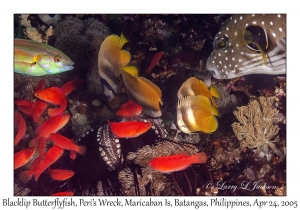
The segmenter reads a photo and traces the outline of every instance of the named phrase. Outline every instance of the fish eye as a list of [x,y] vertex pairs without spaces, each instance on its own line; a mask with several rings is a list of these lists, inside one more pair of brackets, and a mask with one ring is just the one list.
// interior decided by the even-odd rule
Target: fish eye
[[219,50],[224,49],[226,49],[228,46],[228,37],[224,35],[220,37],[216,37],[218,38],[214,40],[213,44],[215,49]]
[[262,48],[262,50],[266,52],[268,48],[268,39],[266,31],[262,28],[263,27],[251,25],[246,28],[247,31],[251,33],[251,42],[253,43],[246,44],[248,48],[254,51],[259,52],[260,52],[258,45]]
[[58,55],[54,57],[54,61],[56,62],[60,62],[61,61],[61,57]]

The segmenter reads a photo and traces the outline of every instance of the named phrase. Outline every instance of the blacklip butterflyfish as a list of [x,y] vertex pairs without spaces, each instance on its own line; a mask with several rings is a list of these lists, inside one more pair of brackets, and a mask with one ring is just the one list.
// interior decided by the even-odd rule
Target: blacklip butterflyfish
[[189,133],[201,131],[207,133],[211,133],[215,131],[218,126],[218,122],[215,116],[219,116],[218,110],[213,100],[213,96],[218,98],[219,94],[216,88],[212,86],[209,91],[203,81],[199,80],[194,77],[191,77],[184,82],[178,91],[177,96],[178,96],[177,117],[177,124],[181,131],[185,133]]
[[[122,33],[120,37],[114,34],[107,37],[103,42],[100,48],[98,56],[98,70],[100,77],[106,81],[114,93],[118,93],[119,85],[121,84],[120,79],[121,72],[121,68],[125,66],[130,62],[131,56],[129,52],[125,50],[122,50],[122,48],[128,41]],[[107,90],[110,88],[103,85],[104,90],[104,94],[112,98],[113,93]],[[103,84],[103,80],[102,83]]]
[[243,14],[241,15],[234,15],[222,24],[219,32],[214,36],[213,45],[214,48],[206,63],[206,69],[213,71],[213,77],[217,79],[229,79],[251,74],[269,74],[271,75],[286,74],[286,15],[282,15],[268,14],[264,15],[260,14],[254,15]]

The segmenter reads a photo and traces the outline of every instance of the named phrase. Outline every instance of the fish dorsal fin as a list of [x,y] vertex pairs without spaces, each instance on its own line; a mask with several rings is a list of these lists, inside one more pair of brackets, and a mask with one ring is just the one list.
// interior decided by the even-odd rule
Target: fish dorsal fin
[[211,110],[213,115],[215,116],[219,116],[219,111],[217,107],[215,106],[211,106]]
[[206,126],[204,130],[203,128],[203,132],[207,133],[211,133],[215,131],[216,131],[217,127],[218,129],[218,124],[217,120],[214,116],[210,116],[207,120]]
[[126,72],[135,77],[139,76],[138,75],[138,69],[134,66],[126,66],[122,67],[122,70],[126,71]]
[[197,100],[197,103],[198,101],[200,107],[205,110],[211,112],[211,106],[212,106],[209,99],[205,96],[200,95],[196,96],[192,96],[188,98]]
[[120,45],[118,45],[122,48],[124,45],[124,44],[128,42],[127,38],[122,34],[124,33],[121,33],[120,38]]
[[121,50],[120,53],[120,65],[124,67],[125,66],[129,63],[131,59],[131,55],[128,51],[124,50]]

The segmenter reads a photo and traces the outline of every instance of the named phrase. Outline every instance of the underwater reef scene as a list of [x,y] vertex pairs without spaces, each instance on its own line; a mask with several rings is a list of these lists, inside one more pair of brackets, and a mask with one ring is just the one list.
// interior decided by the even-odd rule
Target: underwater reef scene
[[286,196],[286,16],[282,14],[255,15],[247,14],[237,15],[195,14],[100,14],[21,15],[14,14],[14,196],[48,196],[52,195],[101,196],[117,195],[132,196],[250,196]]

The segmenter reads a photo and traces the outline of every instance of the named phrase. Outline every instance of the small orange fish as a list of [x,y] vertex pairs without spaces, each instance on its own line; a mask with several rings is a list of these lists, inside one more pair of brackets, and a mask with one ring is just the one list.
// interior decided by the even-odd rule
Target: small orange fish
[[63,181],[61,180],[66,180],[72,177],[75,173],[74,171],[70,170],[53,169],[48,168],[48,172],[52,179],[54,180]]
[[189,156],[186,154],[179,154],[167,156],[156,157],[149,161],[149,166],[155,170],[156,170],[163,173],[168,173],[176,171],[180,171],[185,169],[189,167],[190,165],[195,164],[205,164],[207,161],[207,157],[206,153],[202,152],[199,153],[191,156]]
[[55,109],[49,108],[48,111],[48,115],[51,117],[61,114],[66,108],[67,106],[67,101],[65,93],[59,88],[57,87],[50,87],[52,88],[43,89],[36,92],[34,94],[36,97],[42,100],[55,105],[60,105],[60,107]]
[[26,127],[26,123],[24,119],[20,113],[16,111],[14,113],[14,123],[17,124],[18,128],[18,132],[14,140],[14,145],[17,145],[21,139],[22,138],[25,136]]
[[161,51],[159,52],[157,52],[152,59],[150,65],[147,69],[146,72],[149,73],[157,64],[161,58],[163,54],[163,52]]
[[33,161],[29,170],[23,171],[18,174],[19,177],[23,183],[28,183],[32,177],[33,175],[37,170],[39,166],[39,164],[42,159],[40,156],[36,158]]
[[29,160],[34,154],[36,152],[36,148],[34,147],[29,147],[14,154],[14,169],[16,169],[26,164]]
[[33,146],[38,147],[39,145],[39,138],[36,137],[44,137],[47,138],[51,133],[55,133],[63,127],[64,127],[70,118],[70,115],[68,114],[62,114],[50,118],[44,121],[35,131],[35,135],[37,136],[29,142],[29,146]]
[[40,125],[44,120],[44,117],[43,119],[42,115],[47,107],[47,103],[42,101],[35,101],[33,105],[31,111],[31,116],[34,121],[35,122]]
[[50,133],[49,139],[51,139],[53,143],[59,147],[64,148],[62,149],[72,150],[78,153],[79,154],[84,156],[85,155],[87,150],[86,146],[83,145],[81,146],[76,145],[72,140],[65,137],[61,135],[56,133],[52,133],[51,135]]
[[35,88],[34,92],[36,92],[40,90],[44,89],[45,83],[45,79],[41,79],[43,80],[40,80]]
[[44,137],[39,136],[36,138],[40,138],[37,140],[39,143],[39,148],[38,146],[39,155],[42,159],[44,156],[45,149],[46,145],[46,138]]
[[35,173],[34,172],[35,177],[35,181],[37,181],[39,177],[48,167],[59,159],[62,155],[64,151],[65,150],[61,148],[55,145],[54,145],[45,153],[44,158],[40,161],[39,166]]
[[74,192],[70,191],[66,191],[64,192],[60,192],[49,195],[51,196],[73,196],[74,194]]
[[121,116],[125,118],[131,118],[138,115],[142,112],[142,106],[139,105],[135,103],[131,100],[129,100],[129,101],[122,105],[121,104],[121,109],[116,112],[116,115]]
[[70,81],[66,83],[62,86],[61,87],[60,89],[64,92],[66,96],[72,92],[76,87],[84,82],[83,80],[73,79],[75,80]]
[[72,150],[70,150],[70,158],[74,160],[76,157],[76,152]]
[[25,114],[31,116],[36,123],[41,124],[43,120],[43,119],[42,115],[45,110],[47,107],[47,103],[42,101],[37,101],[33,102],[28,100],[15,100],[15,104],[17,105],[19,110]]
[[113,122],[107,121],[109,122],[111,131],[112,131],[117,138],[132,138],[137,137],[146,132],[152,127],[152,123],[148,122],[133,121],[119,122]]

